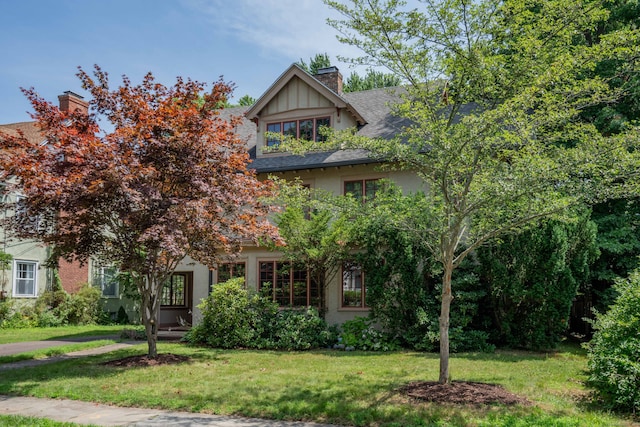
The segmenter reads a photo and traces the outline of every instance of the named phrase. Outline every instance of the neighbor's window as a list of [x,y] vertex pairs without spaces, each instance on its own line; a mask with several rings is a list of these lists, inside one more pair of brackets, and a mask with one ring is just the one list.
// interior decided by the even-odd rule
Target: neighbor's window
[[246,268],[245,262],[237,262],[235,263],[224,263],[218,265],[217,274],[217,283],[222,283],[227,281],[233,278],[245,278]]
[[171,277],[165,284],[162,291],[161,305],[166,306],[185,306],[185,292],[187,279],[186,274],[180,273],[174,273]]
[[287,262],[275,261],[259,261],[259,290],[265,295],[271,296],[271,298],[281,306],[314,306],[319,307],[320,303],[320,288],[316,282],[310,278],[307,269],[299,269],[293,268],[291,264]]
[[373,200],[377,191],[379,190],[380,186],[380,179],[362,179],[358,180],[346,181],[344,183],[344,193],[345,195],[349,194],[358,200],[364,202]]
[[347,308],[366,308],[366,289],[364,275],[361,266],[353,262],[344,262],[342,270],[342,307]]
[[15,214],[18,219],[20,223],[25,223],[28,230],[36,231],[39,227],[41,218],[37,215],[28,216],[26,202],[26,196],[16,196]]
[[[266,127],[267,132],[275,133],[279,133],[285,136],[302,139],[310,141],[323,142],[326,138],[320,134],[323,127],[330,127],[330,117],[323,117],[321,118],[313,118],[294,121],[285,121],[272,123],[268,123]],[[277,146],[280,142],[278,138],[268,138],[266,142],[268,146]]]
[[37,296],[37,275],[38,263],[33,261],[28,261],[16,260],[14,263],[14,282],[13,297],[33,297]]
[[96,268],[94,278],[94,286],[100,287],[103,297],[118,297],[118,291],[117,270],[115,267],[105,266]]

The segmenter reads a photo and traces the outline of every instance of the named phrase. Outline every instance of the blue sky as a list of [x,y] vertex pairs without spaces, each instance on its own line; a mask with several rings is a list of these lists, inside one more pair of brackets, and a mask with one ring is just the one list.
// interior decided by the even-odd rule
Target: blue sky
[[117,88],[124,73],[135,83],[139,83],[145,74],[151,71],[159,82],[170,86],[178,76],[209,83],[216,81],[220,76],[236,85],[235,98],[248,94],[257,99],[286,68],[301,58],[307,61],[317,53],[327,52],[346,78],[354,70],[337,60],[337,56],[355,57],[360,53],[351,47],[340,44],[336,39],[337,32],[325,23],[327,18],[337,15],[319,0],[0,0],[0,42],[2,57],[0,68],[0,124],[31,120],[27,112],[32,110],[19,87],[34,87],[41,96],[57,105],[57,96],[68,89],[85,96],[76,75],[78,65],[90,72],[96,63],[109,73],[111,86]]

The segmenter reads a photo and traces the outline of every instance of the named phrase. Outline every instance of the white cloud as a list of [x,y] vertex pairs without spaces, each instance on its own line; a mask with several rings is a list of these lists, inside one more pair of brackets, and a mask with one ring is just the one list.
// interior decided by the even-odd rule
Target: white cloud
[[185,0],[186,6],[204,15],[212,24],[212,30],[226,37],[235,37],[248,44],[258,47],[264,55],[275,54],[288,58],[293,62],[301,58],[306,61],[318,53],[328,53],[334,63],[338,63],[337,56],[356,57],[362,53],[356,48],[342,44],[336,38],[337,32],[325,22],[328,17],[336,18],[336,13],[320,0]]

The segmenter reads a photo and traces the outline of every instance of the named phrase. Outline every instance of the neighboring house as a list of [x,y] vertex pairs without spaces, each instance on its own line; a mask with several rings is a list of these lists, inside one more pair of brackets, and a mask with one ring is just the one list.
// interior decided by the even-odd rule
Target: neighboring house
[[[45,267],[46,263],[50,254],[49,248],[37,241],[28,239],[18,239],[9,235],[6,230],[0,228],[0,249],[13,257],[10,271],[5,272],[5,276],[0,285],[0,291],[6,297],[10,297],[26,303],[34,300],[46,289],[51,287],[54,279],[53,271]],[[63,262],[58,272],[63,286],[69,293],[77,290],[81,284],[88,281],[88,266],[81,266],[77,263],[71,262]],[[29,139],[35,143],[47,143],[34,121],[0,125],[0,133],[17,135],[19,130]],[[73,111],[79,109],[87,111],[88,103],[80,96],[72,92],[66,92],[59,96],[60,109],[64,111]],[[3,217],[9,215],[20,214],[19,209],[20,193],[8,193],[2,192],[2,197],[18,204],[18,212],[10,212],[5,209],[2,213]],[[35,224],[38,218],[33,218]]]
[[[342,93],[342,76],[336,67],[323,68],[313,77],[295,64],[283,73],[251,107],[228,109],[227,114],[242,116],[246,119],[237,130],[238,134],[247,140],[251,161],[250,167],[256,170],[260,179],[273,174],[288,180],[299,178],[303,184],[313,188],[321,188],[336,194],[350,193],[364,199],[376,190],[376,181],[382,178],[392,179],[405,190],[416,190],[420,183],[413,174],[406,172],[383,172],[379,170],[379,164],[368,157],[366,152],[359,150],[346,150],[308,153],[304,156],[291,155],[285,152],[264,150],[277,142],[265,138],[265,132],[277,132],[302,138],[320,140],[319,127],[324,126],[340,129],[356,128],[359,134],[372,137],[392,138],[400,131],[406,121],[391,114],[390,104],[399,101],[398,88],[388,88],[350,93]],[[241,255],[231,263],[219,265],[213,270],[184,267],[184,271],[192,271],[193,299],[196,304],[208,294],[210,287],[231,277],[244,277],[248,288],[268,293],[283,306],[307,306],[316,304],[320,290],[313,286],[306,270],[292,270],[281,258],[280,254],[260,247],[243,247]],[[329,283],[326,290],[326,319],[330,324],[341,323],[358,315],[363,316],[369,311],[366,302],[366,274],[356,265],[343,265],[333,284]],[[205,272],[210,273],[205,287]],[[198,309],[195,313],[197,322]]]

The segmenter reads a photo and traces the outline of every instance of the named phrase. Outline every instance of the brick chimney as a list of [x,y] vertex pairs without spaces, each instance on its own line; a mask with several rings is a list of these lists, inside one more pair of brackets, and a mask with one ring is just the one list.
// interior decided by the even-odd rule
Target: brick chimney
[[343,77],[336,66],[329,67],[318,69],[317,73],[314,77],[326,86],[337,94],[342,96],[343,90]]
[[58,96],[59,102],[59,106],[60,110],[64,111],[71,112],[78,110],[86,114],[88,113],[88,107],[89,103],[83,100],[83,97],[73,92],[69,91],[65,91],[63,94]]

